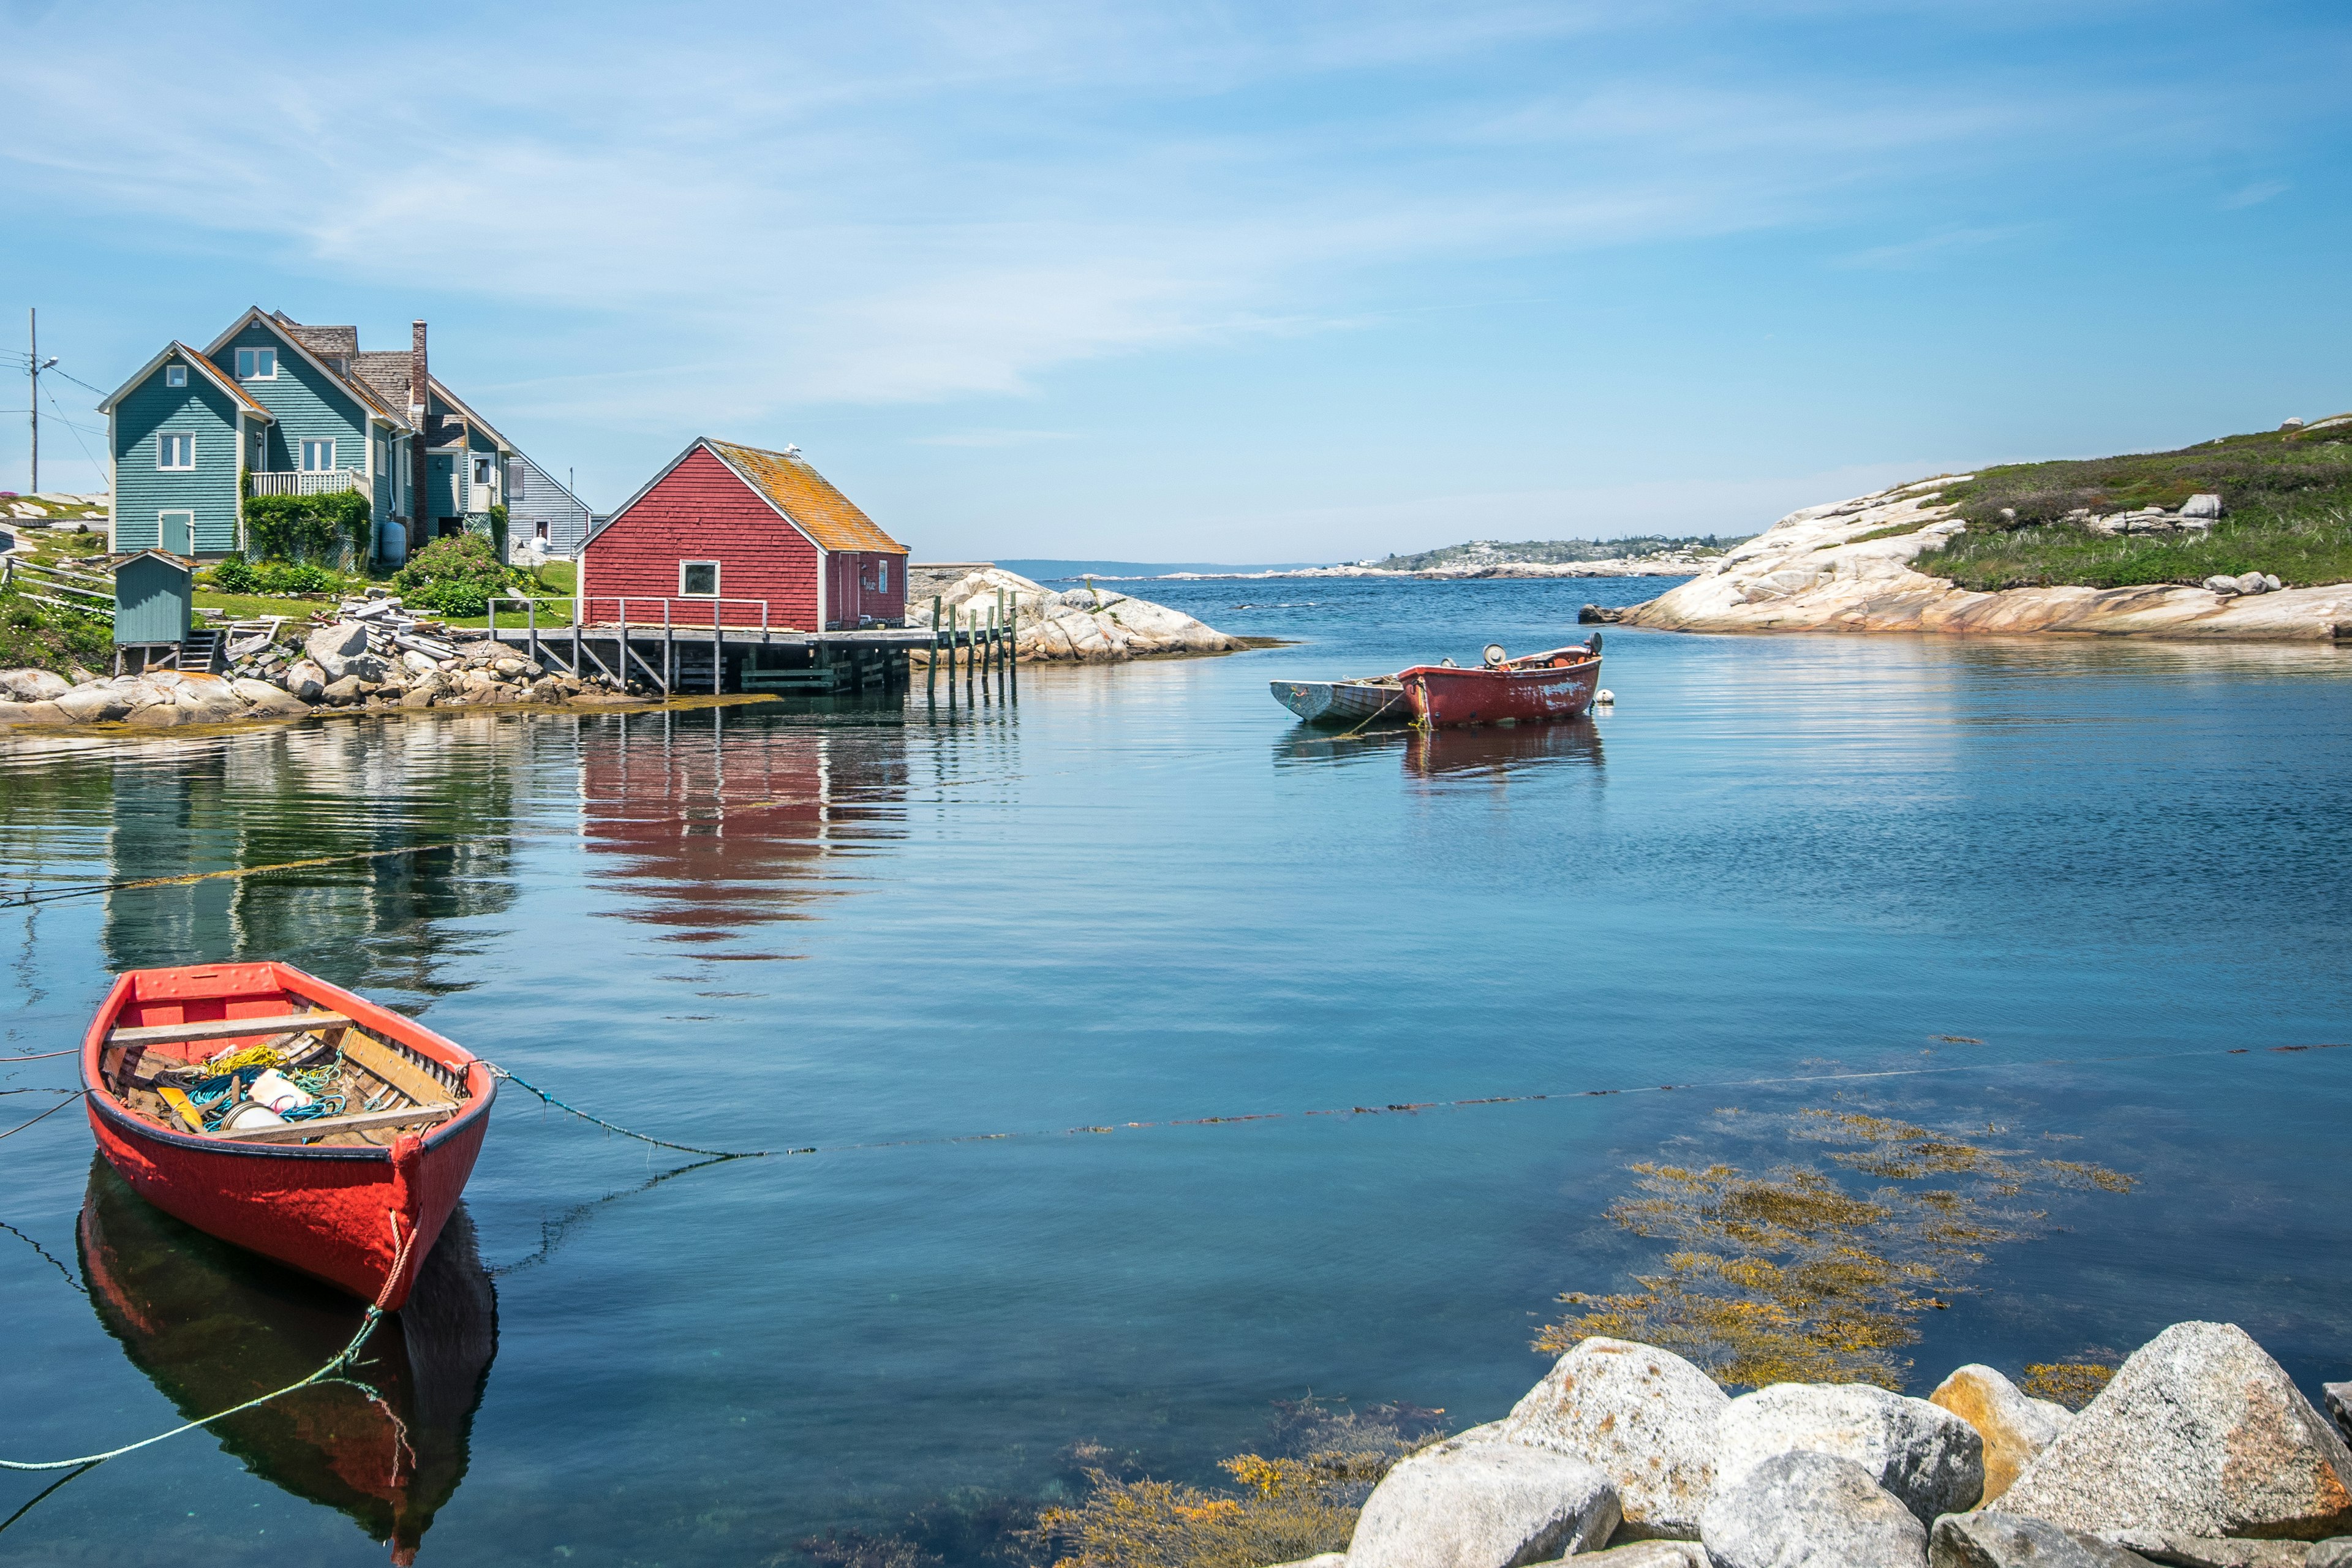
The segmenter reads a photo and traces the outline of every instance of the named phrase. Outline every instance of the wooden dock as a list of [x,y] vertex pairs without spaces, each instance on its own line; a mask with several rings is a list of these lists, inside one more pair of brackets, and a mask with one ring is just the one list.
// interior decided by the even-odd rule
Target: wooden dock
[[951,706],[959,668],[967,680],[992,678],[1008,689],[1017,685],[1012,655],[1018,616],[1005,605],[986,615],[943,617],[935,599],[931,626],[810,631],[759,625],[679,626],[675,618],[540,626],[534,609],[526,626],[495,626],[487,635],[541,667],[583,679],[594,674],[671,695],[756,691],[830,694],[908,686],[912,654],[926,654],[934,701],[940,670],[946,669]]

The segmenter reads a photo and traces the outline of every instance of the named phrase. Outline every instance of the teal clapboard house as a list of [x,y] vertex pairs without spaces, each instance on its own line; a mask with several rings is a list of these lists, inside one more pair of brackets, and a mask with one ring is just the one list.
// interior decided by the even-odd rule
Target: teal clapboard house
[[424,321],[415,322],[406,350],[362,352],[354,326],[309,326],[255,306],[201,351],[173,342],[99,406],[108,416],[113,475],[110,546],[117,552],[154,549],[204,559],[247,548],[241,497],[358,491],[370,499],[372,559],[395,563],[430,539],[461,531],[491,532],[493,507],[505,504],[516,450],[495,428],[429,374]]
[[173,554],[142,549],[115,568],[114,641],[118,647],[177,647],[188,637],[193,626],[193,568],[191,563]]

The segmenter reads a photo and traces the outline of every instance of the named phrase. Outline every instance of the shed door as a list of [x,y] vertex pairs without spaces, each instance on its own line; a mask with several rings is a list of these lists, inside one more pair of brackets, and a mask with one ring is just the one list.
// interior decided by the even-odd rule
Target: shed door
[[194,513],[190,511],[164,511],[160,516],[160,547],[165,552],[184,556],[193,554]]

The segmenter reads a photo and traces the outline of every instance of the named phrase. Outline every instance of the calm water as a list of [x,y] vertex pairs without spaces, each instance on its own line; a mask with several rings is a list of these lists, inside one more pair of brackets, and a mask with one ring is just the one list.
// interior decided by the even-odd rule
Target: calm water
[[[581,1105],[686,1142],[828,1152],[660,1175],[684,1162],[503,1097],[431,1321],[377,1345],[376,1384],[404,1389],[405,1448],[350,1388],[222,1437],[196,1433],[76,1479],[0,1533],[0,1555],[29,1563],[381,1563],[395,1523],[429,1563],[801,1563],[793,1543],[827,1530],[911,1531],[951,1563],[977,1562],[1003,1521],[1071,1488],[1080,1443],[1190,1480],[1266,1438],[1274,1401],[1315,1394],[1444,1408],[1454,1425],[1493,1418],[1542,1371],[1526,1344],[1561,1289],[1618,1288],[1657,1252],[1601,1216],[1638,1158],[1781,1158],[1716,1116],[1840,1103],[2039,1139],[2141,1177],[2137,1193],[2054,1199],[2046,1238],[2003,1247],[1914,1350],[1920,1388],[1954,1364],[2110,1354],[2191,1315],[2243,1322],[2307,1384],[2346,1373],[2352,1233],[2344,1133],[2352,1052],[2273,1050],[2347,1038],[2352,657],[2331,649],[1609,636],[1613,713],[1556,730],[1337,741],[1294,729],[1265,680],[1557,640],[1580,601],[1644,597],[1652,584],[1246,583],[1166,590],[1217,626],[1303,643],[1223,659],[1028,674],[1018,704],[945,716],[787,706],[619,717],[415,718],[108,747],[27,736],[0,742],[9,885],[47,888],[431,845],[413,855],[0,910],[10,1052],[68,1045],[117,967],[268,954],[389,999]],[[4,1453],[48,1458],[123,1443],[317,1364],[357,1310],[163,1221],[92,1169],[88,1130],[70,1110],[0,1145]],[[1336,1117],[1304,1111],[1668,1084],[1676,1090]],[[70,1084],[61,1061],[0,1068],[9,1090]],[[43,1483],[0,1476],[0,1516]],[[0,1121],[53,1102],[11,1092]]]

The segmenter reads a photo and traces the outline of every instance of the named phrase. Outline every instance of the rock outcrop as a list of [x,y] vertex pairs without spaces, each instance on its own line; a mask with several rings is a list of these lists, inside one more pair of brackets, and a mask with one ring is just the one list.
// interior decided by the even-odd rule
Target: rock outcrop
[[[2218,591],[2210,586],[2052,587],[1976,593],[1912,569],[1916,556],[1965,527],[1953,507],[1938,505],[1940,485],[1969,477],[1955,475],[1794,512],[1707,565],[1693,579],[1622,614],[1621,624],[1685,631],[1895,631],[1988,634],[2064,632],[2228,640],[2331,639],[2339,622],[2352,628],[2352,584],[2309,588]],[[2203,526],[2210,519],[2183,513],[2084,521],[2124,532]]]
[[1598,1548],[1605,1543],[1620,1521],[1618,1496],[1600,1469],[1565,1454],[1502,1438],[1492,1426],[1470,1430],[1398,1463],[1380,1482],[1363,1506],[1347,1553],[1348,1568],[1514,1568]]
[[1730,1401],[1720,1418],[1717,1456],[1717,1488],[1738,1487],[1754,1468],[1778,1456],[1798,1451],[1834,1456],[1856,1463],[1874,1486],[1901,1500],[1925,1528],[1940,1514],[1974,1507],[1983,1489],[1982,1441],[1973,1427],[1944,1407],[1866,1384],[1776,1384]]
[[908,626],[920,629],[929,626],[932,598],[940,599],[942,615],[985,617],[1005,594],[1020,611],[1015,643],[1016,657],[1025,661],[1110,662],[1145,657],[1230,652],[1250,646],[1180,611],[1106,589],[1077,589],[1059,593],[1002,568],[982,565],[953,576],[912,574],[908,585]]
[[2063,1434],[2025,1468],[2002,1499],[2004,1510],[2095,1532],[2137,1529],[2186,1536],[2316,1540],[2352,1531],[2352,1449],[2257,1343],[2235,1325],[2192,1321],[2173,1325],[2132,1355]]
[[1702,1542],[1715,1568],[1919,1568],[1927,1563],[1927,1530],[1899,1500],[1877,1486],[1863,1467],[1851,1460],[1818,1452],[1786,1452],[1773,1456],[1720,1491],[1702,1514]]
[[2040,1521],[1993,1511],[1948,1514],[1937,1521],[1931,1532],[1928,1557],[1930,1568],[2151,1568],[2147,1559],[2093,1536]]
[[2023,1467],[2050,1445],[2072,1420],[2072,1413],[2055,1403],[2029,1397],[1996,1369],[1972,1363],[1954,1371],[1929,1396],[1929,1401],[1965,1419],[1982,1439],[1984,1482],[1978,1507],[1988,1507],[2008,1490]]
[[1618,1493],[1627,1536],[1696,1540],[1699,1515],[1714,1488],[1718,1421],[1732,1401],[1704,1373],[1678,1355],[1633,1342],[1593,1336],[1573,1346],[1498,1425],[1501,1434],[1516,1440],[1552,1447],[1591,1464],[1609,1479]]

